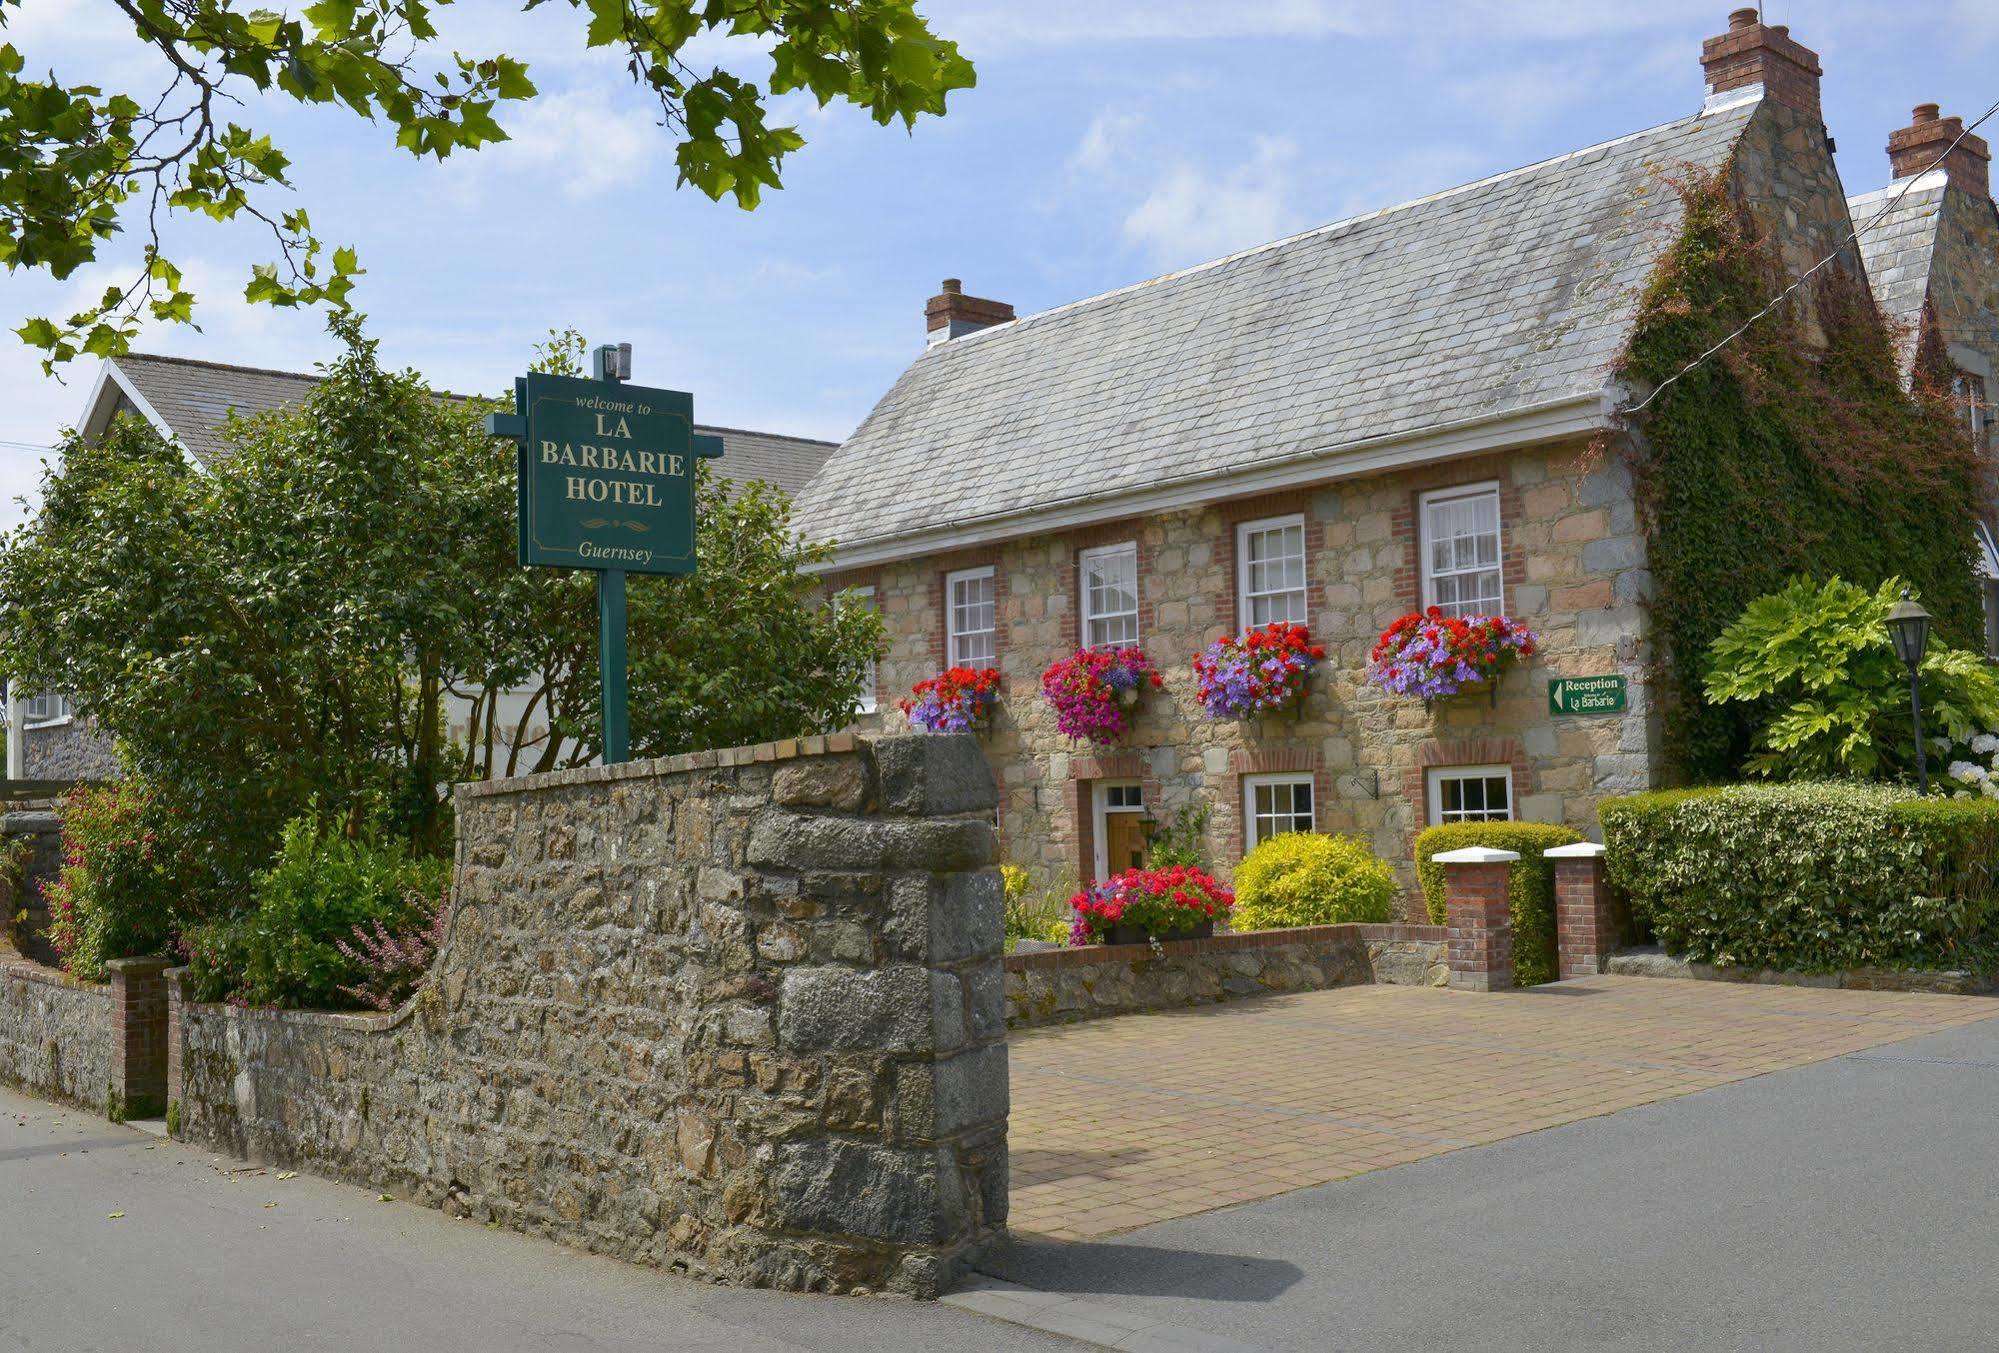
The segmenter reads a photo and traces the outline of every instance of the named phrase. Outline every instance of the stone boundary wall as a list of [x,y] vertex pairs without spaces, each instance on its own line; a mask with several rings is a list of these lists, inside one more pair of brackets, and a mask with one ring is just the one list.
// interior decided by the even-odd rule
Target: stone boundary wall
[[1219,1002],[1245,997],[1370,983],[1444,985],[1444,927],[1390,924],[1343,924],[1221,935],[1210,939],[1163,942],[1159,945],[1092,946],[1009,954],[1004,961],[1009,1027],[1022,1027]]
[[114,1034],[111,987],[81,982],[63,971],[30,961],[0,940],[0,1081],[40,1096],[66,1101],[100,1113],[109,1112],[112,1099]]
[[971,737],[904,737],[865,743],[840,735],[461,787],[454,910],[445,944],[418,994],[392,1015],[250,1010],[189,1002],[171,976],[167,1086],[182,1137],[204,1145],[405,1194],[455,1213],[637,1262],[748,1284],[807,1290],[891,1289],[934,1296],[1003,1229],[1007,1203],[1005,1002],[992,776]]
[[1835,989],[1970,995],[1999,995],[1999,982],[1993,975],[1963,970],[1858,969],[1819,973],[1714,966],[1673,957],[1656,948],[1631,950],[1607,957],[1603,970],[1610,975],[1673,978],[1766,985],[1780,985]]

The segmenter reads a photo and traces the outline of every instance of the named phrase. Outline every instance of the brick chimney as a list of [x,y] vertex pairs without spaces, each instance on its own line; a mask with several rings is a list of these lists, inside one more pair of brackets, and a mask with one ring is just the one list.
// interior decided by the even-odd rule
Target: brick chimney
[[1761,24],[1758,8],[1739,8],[1730,14],[1728,32],[1704,42],[1702,60],[1709,96],[1760,84],[1766,98],[1822,122],[1820,99],[1821,66],[1815,53],[1792,40],[1787,27]]
[[1008,303],[964,295],[960,279],[948,278],[942,282],[941,292],[926,302],[927,343],[931,345],[1015,319],[1014,308]]
[[1958,140],[1964,129],[1962,117],[1941,117],[1938,103],[1926,103],[1915,106],[1911,126],[1891,133],[1887,145],[1894,179],[1901,180],[1922,173],[1942,157],[1941,166],[1952,184],[1974,196],[1991,200],[1989,165],[1991,156],[1987,142],[1973,133]]

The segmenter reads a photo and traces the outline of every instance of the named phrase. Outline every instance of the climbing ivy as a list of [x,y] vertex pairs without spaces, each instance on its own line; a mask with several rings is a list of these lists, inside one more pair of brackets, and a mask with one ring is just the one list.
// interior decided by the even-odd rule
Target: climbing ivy
[[[1623,420],[1641,516],[1648,538],[1669,770],[1690,781],[1730,778],[1740,770],[1761,712],[1738,705],[1709,705],[1701,698],[1709,645],[1751,600],[1797,576],[1838,577],[1869,588],[1894,575],[1908,580],[1934,615],[1940,642],[1967,647],[1983,642],[1973,559],[1984,486],[1975,450],[1949,392],[1951,372],[1938,343],[1919,344],[1912,388],[1901,380],[1895,332],[1879,315],[1862,281],[1835,265],[1736,340]],[[1651,391],[1749,319],[1786,282],[1753,221],[1728,191],[1729,169],[1708,173],[1691,170],[1674,185],[1685,200],[1684,227],[1651,280],[1618,373],[1630,390]]]

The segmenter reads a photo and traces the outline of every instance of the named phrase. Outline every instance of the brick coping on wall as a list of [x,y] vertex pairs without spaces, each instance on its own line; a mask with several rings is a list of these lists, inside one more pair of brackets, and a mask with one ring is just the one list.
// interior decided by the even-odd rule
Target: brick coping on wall
[[777,740],[731,748],[701,751],[610,765],[586,766],[531,775],[474,782],[458,786],[455,793],[460,800],[556,788],[648,778],[710,769],[729,768],[831,754],[851,753],[859,748],[861,740],[854,732]]
[[104,983],[92,983],[76,977],[64,970],[39,963],[23,955],[9,942],[0,939],[0,977],[107,995],[111,992],[109,985]]
[[[1444,942],[1447,928],[1434,925],[1345,923],[1340,924],[1221,934],[1212,938],[1164,941],[1157,946],[1158,955],[1165,958],[1229,953],[1263,948],[1354,940],[1361,942]],[[1156,952],[1150,944],[1098,945],[1006,954],[1002,964],[1009,973],[1139,960]]]

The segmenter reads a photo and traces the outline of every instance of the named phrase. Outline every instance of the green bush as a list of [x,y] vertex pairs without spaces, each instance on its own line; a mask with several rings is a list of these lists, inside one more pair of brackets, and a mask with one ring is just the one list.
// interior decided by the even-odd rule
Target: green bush
[[1263,840],[1236,868],[1234,880],[1236,904],[1231,925],[1236,932],[1354,922],[1386,922],[1395,916],[1397,890],[1392,872],[1358,836],[1285,833]]
[[61,809],[63,863],[59,875],[43,887],[50,917],[49,940],[67,971],[86,981],[104,981],[107,960],[165,953],[174,937],[176,912],[188,885],[175,830],[149,784],[130,779],[99,787],[81,787],[66,795]]
[[1068,900],[1075,888],[1035,892],[1027,869],[1012,865],[1001,865],[1004,886],[1003,921],[1005,950],[1011,953],[1022,939],[1062,944],[1069,942],[1074,915]]
[[1179,866],[1209,870],[1206,846],[1206,833],[1212,813],[1211,804],[1200,803],[1181,806],[1169,821],[1154,832],[1145,847],[1145,866],[1152,869],[1163,869]]
[[300,1008],[343,1007],[357,1003],[342,987],[365,987],[369,973],[339,946],[354,943],[356,927],[371,927],[379,920],[390,932],[419,929],[429,921],[449,882],[450,861],[411,854],[399,841],[380,845],[319,832],[311,817],[300,817],[285,826],[282,845],[273,865],[255,879],[252,907],[238,916],[192,928],[186,938],[193,994],[200,999]]
[[1819,972],[1861,967],[1990,969],[1995,959],[1994,869],[1999,866],[1999,805],[1983,799],[1924,799],[1902,789],[1846,782],[1735,786],[1649,793],[1605,801],[1598,808],[1609,848],[1607,873],[1670,954],[1717,965]]
[[1553,867],[1543,856],[1547,849],[1584,840],[1581,833],[1561,825],[1519,821],[1442,824],[1420,832],[1415,844],[1418,878],[1432,923],[1442,925],[1446,921],[1445,868],[1432,860],[1440,852],[1476,846],[1515,851],[1522,857],[1511,869],[1510,892],[1515,983],[1521,986],[1553,981],[1558,974]]

